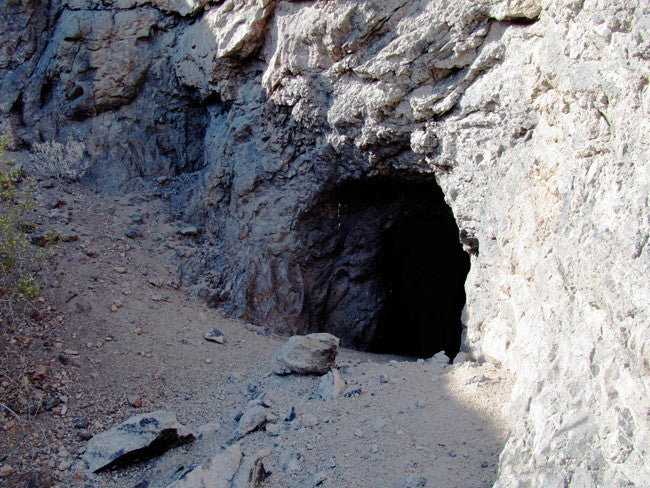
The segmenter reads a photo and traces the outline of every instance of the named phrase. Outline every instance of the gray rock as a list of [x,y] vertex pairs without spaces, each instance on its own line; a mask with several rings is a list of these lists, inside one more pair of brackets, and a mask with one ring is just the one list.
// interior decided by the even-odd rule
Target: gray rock
[[426,478],[412,474],[407,477],[404,488],[422,488],[426,486],[427,482]]
[[345,383],[341,378],[337,369],[332,369],[325,375],[321,379],[319,383],[318,390],[319,394],[322,399],[327,401],[332,400],[341,395],[345,388]]
[[179,234],[183,236],[197,236],[200,232],[200,230],[195,226],[189,225],[183,227],[179,229]]
[[127,228],[124,233],[126,237],[133,239],[134,239],[141,236],[142,235],[140,231],[137,227],[127,227]]
[[108,430],[93,437],[88,443],[82,459],[86,462],[91,472],[96,473],[104,470],[122,467],[157,456],[170,449],[194,441],[194,435],[185,430],[178,422],[174,414],[162,410],[131,417],[124,422]]
[[[40,0],[3,3],[0,62],[0,130],[7,133],[14,148],[52,139],[84,141],[91,166],[88,183],[108,192],[134,187],[139,177],[175,176],[165,189],[171,206],[185,221],[201,221],[210,237],[198,250],[184,250],[183,283],[210,282],[206,298],[226,312],[265,324],[278,333],[326,329],[341,338],[343,345],[371,346],[386,295],[375,262],[384,233],[405,217],[417,217],[423,201],[433,202],[428,211],[444,215],[470,259],[470,274],[443,288],[466,291],[462,329],[463,349],[518,373],[511,406],[512,434],[501,457],[497,487],[561,483],[570,477],[584,486],[646,484],[650,471],[644,456],[648,435],[647,350],[648,296],[647,111],[648,14],[640,0],[591,2],[522,0],[452,1],[361,0],[357,2],[313,2],[169,0],[121,0],[117,2],[70,0],[60,8]],[[428,184],[418,193],[409,183],[422,178]],[[404,334],[418,339],[427,329]]]
[[349,398],[360,396],[363,392],[362,388],[357,386],[353,385],[349,387],[343,392],[343,396]]
[[339,339],[331,334],[323,333],[317,333],[304,336],[292,336],[283,347],[276,352],[272,359],[272,371],[278,375],[293,374],[325,374],[333,367],[338,351]]
[[167,488],[231,488],[231,482],[240,467],[242,460],[242,453],[240,443],[236,443],[223,449],[207,462],[200,466],[195,468],[186,474],[179,480],[172,484]]
[[231,484],[232,488],[256,488],[270,473],[266,471],[262,458],[257,454],[245,455],[244,459]]
[[260,428],[269,420],[268,415],[268,410],[264,407],[260,405],[253,405],[247,409],[239,420],[235,435],[239,439]]
[[444,351],[442,351],[435,354],[435,355],[430,358],[426,360],[427,363],[441,365],[445,366],[449,365],[450,361],[448,356],[446,355]]
[[456,365],[471,361],[473,361],[472,357],[469,353],[461,351],[455,356],[453,361],[453,365]]
[[219,343],[219,344],[223,344],[225,341],[224,335],[220,331],[215,328],[214,328],[204,333],[204,337],[205,341],[206,340]]

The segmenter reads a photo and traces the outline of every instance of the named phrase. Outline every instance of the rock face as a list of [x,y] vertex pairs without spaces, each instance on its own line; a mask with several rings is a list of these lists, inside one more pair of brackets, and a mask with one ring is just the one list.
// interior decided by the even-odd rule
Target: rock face
[[[85,141],[94,183],[106,189],[120,189],[136,176],[174,176],[168,196],[187,222],[200,228],[201,253],[183,268],[183,278],[213,305],[286,333],[333,331],[345,344],[379,349],[395,337],[386,325],[393,299],[382,259],[386,236],[397,229],[434,229],[425,246],[436,259],[425,266],[441,268],[445,288],[427,289],[433,305],[426,321],[449,324],[417,337],[418,343],[461,333],[461,318],[454,318],[462,307],[462,348],[516,371],[518,381],[512,400],[513,431],[502,457],[498,486],[642,486],[650,476],[648,465],[648,355],[649,113],[650,13],[643,1],[547,0],[380,0],[311,2],[166,0],[101,2],[93,0],[13,2],[0,1],[0,113],[15,145],[27,146],[44,139]],[[453,356],[446,338],[434,345]]]
[[332,369],[338,353],[339,339],[331,334],[325,333],[316,333],[303,336],[292,336],[283,347],[276,352],[272,359],[272,371],[278,375],[293,374],[324,374]]
[[88,443],[83,458],[89,467],[90,471],[95,473],[108,469],[117,468],[137,462],[146,460],[159,455],[174,447],[194,441],[194,435],[185,431],[177,421],[175,415],[163,410],[134,416],[120,424],[92,438]]

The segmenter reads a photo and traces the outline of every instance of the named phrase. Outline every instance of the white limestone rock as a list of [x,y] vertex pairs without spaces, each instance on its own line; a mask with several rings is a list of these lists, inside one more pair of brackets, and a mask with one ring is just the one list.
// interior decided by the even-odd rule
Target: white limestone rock
[[292,336],[281,349],[276,352],[272,359],[272,371],[277,375],[296,374],[324,374],[331,370],[335,362],[338,351],[340,340],[332,334],[324,333],[315,333],[302,336]]

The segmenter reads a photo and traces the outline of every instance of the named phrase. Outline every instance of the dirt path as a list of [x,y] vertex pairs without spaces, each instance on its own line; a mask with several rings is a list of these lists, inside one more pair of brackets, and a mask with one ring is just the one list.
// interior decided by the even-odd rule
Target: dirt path
[[[400,487],[410,473],[427,478],[427,487],[488,487],[495,479],[498,456],[509,430],[501,409],[509,397],[512,381],[506,373],[487,364],[480,366],[470,362],[454,366],[341,350],[337,363],[344,381],[362,393],[325,402],[316,395],[319,377],[280,377],[268,374],[270,357],[286,339],[265,333],[262,328],[227,318],[179,289],[175,271],[179,257],[192,251],[192,237],[179,234],[181,224],[169,219],[163,202],[155,196],[155,190],[116,198],[99,195],[78,186],[39,188],[39,196],[47,210],[39,217],[41,229],[56,228],[78,240],[57,245],[44,294],[49,312],[34,327],[3,331],[0,399],[13,410],[0,414],[0,466],[1,486],[165,487],[191,466],[205,461],[233,436],[236,416],[254,396],[264,392],[278,421],[274,435],[262,429],[241,439],[243,451],[268,453],[264,464],[272,471],[264,487],[301,487],[319,485],[326,487]],[[181,422],[194,429],[213,423],[196,442],[140,466],[87,478],[80,461],[87,438],[135,414],[162,408],[175,412]],[[205,341],[202,334],[215,326],[227,337],[224,345]],[[294,421],[283,421],[293,406],[297,415]]]

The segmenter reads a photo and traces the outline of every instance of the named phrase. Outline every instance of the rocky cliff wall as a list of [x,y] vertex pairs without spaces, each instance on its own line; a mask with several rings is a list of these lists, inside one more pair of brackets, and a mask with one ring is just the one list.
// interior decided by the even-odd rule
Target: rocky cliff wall
[[[426,217],[455,227],[472,264],[465,285],[463,348],[513,370],[518,376],[511,407],[514,429],[502,456],[498,486],[644,486],[650,477],[646,461],[649,446],[648,223],[649,168],[648,164],[650,12],[644,2],[519,0],[448,1],[398,0],[279,2],[270,0],[42,1],[2,1],[0,69],[0,111],[16,145],[28,146],[43,139],[83,139],[93,164],[92,182],[117,191],[135,177],[175,176],[169,196],[184,217],[202,228],[200,256],[184,268],[184,279],[208,300],[230,312],[287,332],[329,328],[350,344],[367,345],[379,324],[376,314],[386,300],[374,262],[382,234],[400,220]],[[336,197],[347,184],[363,188],[368,197],[345,202]],[[413,188],[430,188],[423,199]]]

